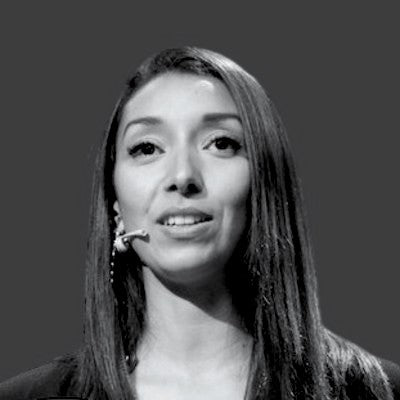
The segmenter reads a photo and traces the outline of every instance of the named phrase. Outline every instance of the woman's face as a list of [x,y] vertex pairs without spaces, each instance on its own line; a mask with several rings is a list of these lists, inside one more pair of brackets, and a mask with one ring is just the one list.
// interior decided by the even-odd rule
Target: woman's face
[[249,167],[244,145],[244,134],[235,104],[224,84],[215,78],[178,73],[170,73],[157,76],[137,92],[126,104],[117,137],[114,182],[117,198],[114,209],[120,213],[125,232],[143,228],[149,235],[148,240],[135,239],[131,244],[145,266],[149,267],[156,275],[171,280],[186,282],[212,277],[221,272],[232,254],[244,230],[246,222],[246,202],[249,192]]

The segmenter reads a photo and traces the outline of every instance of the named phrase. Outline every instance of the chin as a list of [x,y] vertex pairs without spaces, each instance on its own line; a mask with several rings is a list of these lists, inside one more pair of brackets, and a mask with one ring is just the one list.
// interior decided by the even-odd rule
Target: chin
[[147,266],[160,278],[163,278],[171,282],[185,284],[192,284],[199,283],[210,280],[214,281],[220,274],[221,264],[214,261],[216,260],[202,259],[201,255],[197,255],[197,258],[177,257],[175,258],[171,257],[165,262],[158,262],[156,267]]

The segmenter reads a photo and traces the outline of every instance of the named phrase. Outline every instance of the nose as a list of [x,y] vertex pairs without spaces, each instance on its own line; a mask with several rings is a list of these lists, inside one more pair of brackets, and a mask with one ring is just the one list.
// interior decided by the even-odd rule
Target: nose
[[165,190],[169,192],[175,191],[180,193],[181,195],[188,196],[194,195],[203,192],[204,184],[201,171],[200,163],[195,154],[191,154],[188,150],[180,150],[178,154],[174,154],[171,158],[168,168],[166,176]]

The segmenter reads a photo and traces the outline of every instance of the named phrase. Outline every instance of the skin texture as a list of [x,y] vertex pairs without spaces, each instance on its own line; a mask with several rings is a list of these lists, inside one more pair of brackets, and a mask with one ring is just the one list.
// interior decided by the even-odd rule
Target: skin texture
[[[169,281],[198,285],[203,279],[207,281],[226,264],[244,229],[246,217],[246,201],[249,189],[249,171],[247,158],[243,146],[237,153],[226,140],[224,149],[218,149],[214,137],[229,136],[243,145],[243,134],[240,122],[233,118],[206,123],[202,120],[206,115],[218,113],[237,114],[236,107],[229,93],[222,83],[215,79],[179,74],[171,74],[155,78],[137,93],[126,105],[117,142],[117,157],[114,179],[118,202],[114,207],[121,212],[123,224],[126,231],[142,228],[149,232],[150,241],[135,240],[132,245],[142,261],[158,276]],[[176,239],[164,234],[160,225],[155,222],[161,213],[171,206],[185,207],[192,206],[208,212],[214,216],[206,231],[189,239]],[[148,149],[154,153],[145,155],[140,149],[134,154],[128,154],[129,148],[144,142],[152,143]],[[132,124],[134,120],[146,117],[157,117],[161,122]]]
[[[153,399],[242,399],[244,395],[252,344],[252,338],[244,331],[225,283],[225,270],[230,267],[229,260],[244,231],[246,224],[246,201],[249,195],[250,180],[248,160],[244,145],[244,135],[234,102],[225,86],[219,81],[213,78],[177,73],[168,73],[155,78],[138,91],[126,105],[117,138],[114,182],[117,198],[114,208],[121,217],[118,228],[127,232],[144,228],[149,234],[147,240],[136,239],[131,243],[142,262],[146,302],[146,327],[137,350],[138,365],[130,378],[139,400]],[[189,235],[171,235],[169,229],[156,222],[162,212],[171,207],[195,207],[212,215],[213,219]]]

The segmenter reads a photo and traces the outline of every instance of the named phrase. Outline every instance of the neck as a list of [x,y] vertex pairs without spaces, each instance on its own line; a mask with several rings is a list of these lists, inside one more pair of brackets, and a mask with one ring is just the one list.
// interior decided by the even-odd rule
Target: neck
[[243,365],[248,360],[252,341],[250,335],[245,332],[240,319],[233,305],[231,296],[226,286],[224,279],[214,280],[212,284],[193,286],[174,285],[163,282],[156,277],[149,268],[144,267],[143,273],[146,297],[146,313],[147,317],[145,331],[138,352],[139,361],[156,353],[157,358],[187,368],[210,368],[211,364],[217,369],[228,365],[239,364]]

